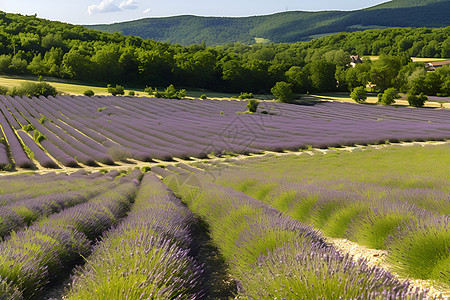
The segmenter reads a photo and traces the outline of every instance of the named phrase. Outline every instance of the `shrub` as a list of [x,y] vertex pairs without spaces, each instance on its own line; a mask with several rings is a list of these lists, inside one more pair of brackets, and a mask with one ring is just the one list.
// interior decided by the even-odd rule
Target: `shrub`
[[141,172],[143,173],[147,173],[151,171],[151,167],[149,166],[144,166],[141,168]]
[[420,95],[408,94],[407,99],[407,100],[410,106],[415,107],[423,107],[425,103],[428,99],[423,93],[418,94]]
[[175,89],[174,85],[171,85],[165,89],[165,98],[174,99],[181,99],[185,97],[185,92],[187,92],[183,89],[179,90]]
[[95,92],[94,91],[89,89],[89,90],[84,91],[83,94],[84,95],[90,97],[94,96],[95,94]]
[[41,134],[38,130],[35,130],[34,133],[33,138],[34,136],[34,140],[38,143],[40,143],[42,141],[46,139],[45,136]]
[[286,82],[277,82],[273,88],[271,90],[272,94],[281,102],[286,103],[292,103],[294,99],[294,97],[292,89],[292,85]]
[[132,157],[131,152],[125,148],[124,147],[114,146],[108,149],[107,153],[112,157],[114,161],[123,161],[127,159]]
[[254,99],[250,99],[247,105],[248,111],[252,113],[255,113],[257,110],[257,106],[258,108],[259,103],[258,101]]
[[380,102],[381,104],[383,93],[379,93],[377,94],[378,102]]
[[6,95],[8,92],[8,88],[4,87],[5,86],[0,86],[0,95]]
[[207,97],[205,94],[202,94],[200,97],[200,99],[204,100],[208,98]]
[[242,100],[249,99],[253,99],[254,97],[255,96],[251,93],[249,93],[241,92],[240,96],[238,98]]
[[156,87],[154,90],[152,87],[148,87],[148,85],[144,90],[144,92],[148,93],[150,95],[155,95],[153,94],[157,91]]
[[8,92],[12,96],[19,96],[36,97],[41,95],[46,97],[51,96],[56,96],[57,92],[56,88],[45,82],[40,82],[36,83],[30,82],[24,82],[26,83],[22,83],[19,87],[14,87]]
[[43,126],[46,121],[50,121],[51,123],[50,119],[44,116],[42,116],[39,121],[40,125],[41,123]]
[[390,105],[394,103],[395,101],[395,99],[399,98],[398,91],[394,88],[389,88],[385,90],[386,91],[382,94],[381,103],[384,105]]
[[35,128],[32,124],[29,124],[24,126],[23,125],[22,129],[27,132],[29,132],[35,130]]
[[135,96],[135,92],[133,91],[129,91],[128,95],[131,96]]
[[109,84],[108,83],[107,88],[108,93],[110,93],[114,96],[120,95],[124,95],[125,94],[124,87],[120,85],[115,85],[117,86],[113,87]]
[[450,273],[446,267],[450,258],[449,250],[450,246],[450,232],[448,229],[449,221],[436,219],[421,220],[411,224],[408,230],[393,237],[389,246],[391,254],[388,258],[395,270],[399,274],[427,280],[427,279],[438,280],[450,285]]
[[350,96],[350,97],[358,103],[364,103],[367,98],[367,93],[364,87],[362,86],[354,88]]
[[156,89],[153,90],[152,88],[146,88],[146,90],[149,94],[153,94],[156,98],[173,99],[181,99],[185,97],[185,95],[186,91],[183,89],[177,90],[174,86],[173,84],[166,88],[164,92],[161,92]]

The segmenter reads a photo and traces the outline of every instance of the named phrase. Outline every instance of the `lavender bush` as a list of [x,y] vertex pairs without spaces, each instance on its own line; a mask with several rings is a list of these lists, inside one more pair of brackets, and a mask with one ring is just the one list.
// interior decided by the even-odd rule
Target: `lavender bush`
[[182,299],[201,299],[205,292],[202,279],[202,269],[192,256],[192,240],[189,227],[194,217],[169,190],[152,173],[147,173],[143,180],[134,205],[131,212],[121,225],[107,234],[95,250],[85,269],[79,272],[73,281],[71,290],[65,299],[84,299],[97,298],[114,299],[123,298],[130,299],[147,298]]

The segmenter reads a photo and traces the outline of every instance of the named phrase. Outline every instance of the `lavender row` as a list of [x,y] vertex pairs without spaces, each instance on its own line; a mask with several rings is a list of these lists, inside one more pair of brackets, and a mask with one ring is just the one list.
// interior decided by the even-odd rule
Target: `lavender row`
[[72,175],[63,174],[54,174],[37,175],[35,174],[29,174],[5,176],[0,178],[0,206],[8,205],[18,201],[30,198],[34,198],[43,195],[68,192],[81,190],[96,185],[101,185],[111,180],[108,176],[100,177],[95,180],[91,180],[86,176],[76,178]]
[[5,96],[7,97],[1,96],[0,95],[0,100],[9,110],[14,118],[18,121],[21,126],[22,127],[28,125],[29,123],[24,117],[16,108],[11,102],[12,97],[10,96]]
[[[152,173],[147,173],[142,181],[135,203],[130,213],[120,226],[106,234],[102,241],[95,250],[85,269],[74,278],[70,292],[64,299],[85,299],[102,297],[112,299],[122,297],[132,299],[152,297],[170,299],[176,298],[189,299],[200,299],[204,296],[205,288],[202,278],[203,271],[192,255],[194,243],[190,227],[194,220],[192,213],[186,209],[178,199]],[[141,283],[129,285],[130,282]]]
[[[1,97],[0,100],[0,111],[1,111],[8,122],[13,129],[20,129],[21,127],[15,118],[10,114],[8,110],[3,104],[1,101]],[[4,98],[3,95],[2,97]]]
[[15,165],[22,168],[31,168],[35,167],[31,160],[28,157],[24,151],[17,137],[11,128],[9,124],[2,114],[0,112],[0,124],[3,130],[6,139],[9,145],[12,157],[13,157]]
[[93,197],[102,192],[115,186],[111,183],[99,186],[95,186],[82,190],[60,194],[50,194],[18,201],[6,206],[0,207],[0,240],[12,231],[16,231],[26,226],[29,226],[37,220],[61,211],[64,209],[89,201]]
[[0,143],[0,170],[3,169],[7,168],[8,165],[10,165],[10,163],[8,155],[6,146],[4,144]]
[[50,282],[71,269],[81,258],[89,256],[92,241],[104,231],[116,224],[118,220],[125,215],[130,206],[137,188],[136,183],[129,180],[137,175],[133,173],[125,182],[114,189],[92,199],[89,203],[81,204],[57,214],[16,234],[12,234],[6,241],[0,244],[0,277],[20,291],[23,297],[27,299],[37,296]]
[[44,150],[39,147],[36,143],[26,132],[19,130],[18,129],[17,133],[21,139],[25,146],[27,146],[33,154],[33,157],[42,167],[47,168],[59,168],[59,166],[46,154]]

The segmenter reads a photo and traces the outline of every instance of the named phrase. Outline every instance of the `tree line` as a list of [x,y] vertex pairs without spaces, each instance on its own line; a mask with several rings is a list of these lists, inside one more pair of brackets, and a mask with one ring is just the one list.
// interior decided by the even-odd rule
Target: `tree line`
[[[450,27],[436,29],[418,28],[377,29],[351,33],[341,33],[306,42],[290,44],[246,45],[239,42],[207,48],[204,44],[187,46],[157,42],[137,37],[106,33],[68,24],[40,19],[34,16],[25,16],[0,12],[0,74],[30,74],[80,80],[85,82],[118,84],[136,86],[168,86],[173,83],[177,86],[233,92],[269,93],[278,81],[290,83],[294,92],[351,91],[356,87],[372,83],[376,91],[382,91],[394,87],[401,91],[423,92],[429,95],[450,95],[450,68],[443,67],[434,72],[427,72],[424,63],[412,63],[410,57],[450,57]],[[379,60],[367,60],[353,68],[350,64],[350,54],[367,55],[381,55]]]

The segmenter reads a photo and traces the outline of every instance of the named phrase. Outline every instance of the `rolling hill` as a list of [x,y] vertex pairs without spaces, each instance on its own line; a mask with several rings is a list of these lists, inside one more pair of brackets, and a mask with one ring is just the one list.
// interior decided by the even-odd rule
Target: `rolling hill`
[[450,9],[450,0],[394,0],[370,8],[352,11],[327,11],[315,12],[293,11],[260,16],[234,18],[228,17],[202,17],[189,15],[161,18],[149,18],[120,23],[97,25],[90,25],[85,27],[112,33],[117,32],[127,35],[134,35],[154,40],[185,45],[205,43],[209,45],[216,45],[234,42],[241,42],[247,44],[252,44],[262,40],[268,42],[293,42],[304,41],[338,32],[351,32],[365,29],[399,27],[444,27],[450,25],[450,19],[448,13]]

